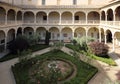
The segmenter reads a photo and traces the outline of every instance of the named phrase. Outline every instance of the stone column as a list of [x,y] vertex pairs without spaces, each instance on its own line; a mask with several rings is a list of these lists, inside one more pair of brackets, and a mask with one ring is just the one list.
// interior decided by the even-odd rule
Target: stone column
[[59,24],[61,24],[61,14],[60,12]]
[[62,42],[62,31],[60,29],[60,42]]
[[5,25],[7,25],[7,13],[6,11],[5,18]]
[[99,30],[99,42],[101,42],[101,27]]
[[115,25],[116,17],[115,18],[116,12],[114,10],[113,15],[113,25]]
[[72,13],[72,24],[74,24],[74,13]]
[[86,31],[86,44],[87,42],[88,32],[88,28]]
[[105,17],[105,21],[107,25],[107,18],[108,14],[106,12]]
[[106,32],[104,36],[105,36],[105,44],[107,44],[107,40],[106,35],[107,37]]
[[88,22],[88,13],[86,13],[86,25]]
[[7,48],[7,36],[5,36],[5,42],[4,49],[6,52]]
[[35,20],[34,18],[34,23],[36,23],[36,14],[34,14]]
[[47,24],[49,24],[49,14],[47,12]]
[[113,51],[115,51],[115,38],[116,37],[112,36],[113,46]]

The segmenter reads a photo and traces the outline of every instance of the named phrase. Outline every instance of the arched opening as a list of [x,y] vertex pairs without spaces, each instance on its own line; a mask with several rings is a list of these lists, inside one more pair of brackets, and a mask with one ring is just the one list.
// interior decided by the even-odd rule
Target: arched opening
[[4,8],[0,7],[0,25],[5,24],[5,20],[6,10]]
[[17,13],[17,21],[22,21],[22,13],[23,12],[19,11]]
[[4,49],[5,41],[5,32],[1,30],[0,31],[0,51],[1,53]]
[[66,27],[64,28],[63,28],[61,32],[62,34],[62,35],[61,39],[65,42],[70,42],[72,39],[72,29],[67,27]]
[[76,28],[74,33],[74,37],[80,38],[86,35],[86,32],[84,28]]
[[47,14],[44,12],[38,12],[36,15],[36,22],[39,23],[47,23]]
[[105,21],[105,11],[102,11],[101,14],[101,20]]
[[62,22],[60,23],[65,23],[63,24],[68,23],[72,23],[72,13],[70,12],[64,12],[63,14],[62,12],[61,19]]
[[16,22],[15,21],[16,12],[12,9],[10,9],[7,14],[7,22],[8,24]]
[[44,42],[45,40],[46,33],[46,29],[43,27],[38,27],[36,30],[37,35],[41,36],[40,37],[40,41],[38,42]]
[[105,29],[101,28],[101,41],[104,42],[105,40],[104,30]]
[[17,36],[22,35],[22,28],[20,26],[17,31]]
[[56,41],[60,40],[60,33],[58,28],[54,27],[53,27],[49,29],[49,31],[51,34],[51,41]]
[[110,42],[111,44],[112,40],[112,34],[110,30],[108,30],[106,31],[107,37],[106,35],[107,39],[108,44]]
[[15,40],[15,30],[14,29],[10,29],[8,32],[7,37],[7,42],[8,44]]
[[24,22],[27,23],[34,23],[35,17],[34,13],[29,11],[28,11],[24,13]]
[[83,12],[76,12],[74,17],[75,23],[85,23],[86,17],[85,18],[85,13]]
[[94,27],[93,27],[89,29],[88,32],[88,36],[89,36],[96,39],[97,40],[99,40],[99,32],[98,28]]
[[116,12],[116,16],[115,14],[116,18],[115,16],[116,21],[120,21],[120,6],[118,7],[117,7],[115,11]]
[[98,12],[94,11],[90,12],[88,14],[88,23],[93,23],[95,21],[99,21],[100,19],[100,14]]
[[120,46],[120,32],[116,32],[114,36],[115,36],[115,44],[119,46]]
[[111,9],[110,8],[107,12],[107,21],[113,21],[113,10]]
[[50,13],[49,14],[49,23],[59,23],[59,20],[60,16],[58,12],[52,12]]
[[34,32],[33,28],[29,27],[25,27],[27,28],[24,28],[24,34],[29,37],[30,36],[34,34]]

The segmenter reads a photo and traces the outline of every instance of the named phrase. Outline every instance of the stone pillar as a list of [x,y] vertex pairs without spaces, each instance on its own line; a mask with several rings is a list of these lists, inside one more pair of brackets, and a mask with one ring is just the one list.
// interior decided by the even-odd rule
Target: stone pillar
[[105,17],[105,21],[107,25],[107,18],[108,14],[106,12]]
[[49,14],[47,12],[47,24],[49,24]]
[[99,42],[103,42],[101,40],[101,29],[99,29]]
[[114,10],[113,15],[113,25],[115,25],[116,18],[115,15],[116,17],[116,12]]
[[7,13],[6,11],[5,18],[5,25],[7,25]]
[[62,33],[60,29],[60,42],[62,42]]
[[86,13],[86,25],[88,22],[88,13]]
[[5,36],[5,42],[4,49],[6,52],[7,48],[7,36]]
[[61,24],[61,14],[60,12],[59,24]]
[[86,31],[86,44],[87,42],[88,32],[88,28]]
[[71,41],[74,37],[74,31],[72,31],[72,38]]
[[107,44],[107,38],[106,37],[107,35],[105,33],[104,37],[105,35],[105,44]]
[[35,16],[34,23],[36,23],[36,14],[35,13],[34,18]]
[[15,15],[15,22],[17,25],[17,15]]
[[72,15],[72,24],[74,24],[74,12]]
[[116,37],[112,36],[113,47],[113,51],[115,51],[115,38]]

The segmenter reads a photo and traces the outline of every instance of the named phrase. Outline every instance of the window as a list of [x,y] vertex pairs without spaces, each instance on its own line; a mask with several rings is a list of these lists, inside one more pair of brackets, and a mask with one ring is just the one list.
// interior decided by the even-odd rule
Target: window
[[47,16],[43,16],[43,20],[47,20]]
[[77,4],[77,0],[73,0],[73,5],[76,5]]
[[42,0],[42,5],[45,5],[45,0]]
[[75,20],[79,20],[79,16],[75,16]]

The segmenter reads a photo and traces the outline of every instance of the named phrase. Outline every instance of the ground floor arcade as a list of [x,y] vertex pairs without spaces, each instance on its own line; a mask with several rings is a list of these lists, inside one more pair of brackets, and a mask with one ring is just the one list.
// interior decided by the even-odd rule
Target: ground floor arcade
[[9,45],[9,43],[13,41],[18,35],[24,35],[29,36],[35,34],[36,34],[40,36],[40,41],[44,41],[45,40],[46,32],[47,31],[49,31],[51,35],[50,41],[58,41],[67,42],[71,42],[71,40],[75,37],[80,38],[84,36],[89,37],[89,36],[95,38],[96,40],[97,41],[106,43],[104,44],[111,42],[113,45],[113,52],[115,49],[115,45],[120,46],[120,33],[118,30],[117,32],[106,28],[92,27],[74,27],[70,26],[72,27],[67,26],[63,27],[50,27],[46,26],[48,27],[26,27],[10,28],[6,30],[0,30],[0,51],[5,50],[7,49],[7,45]]

